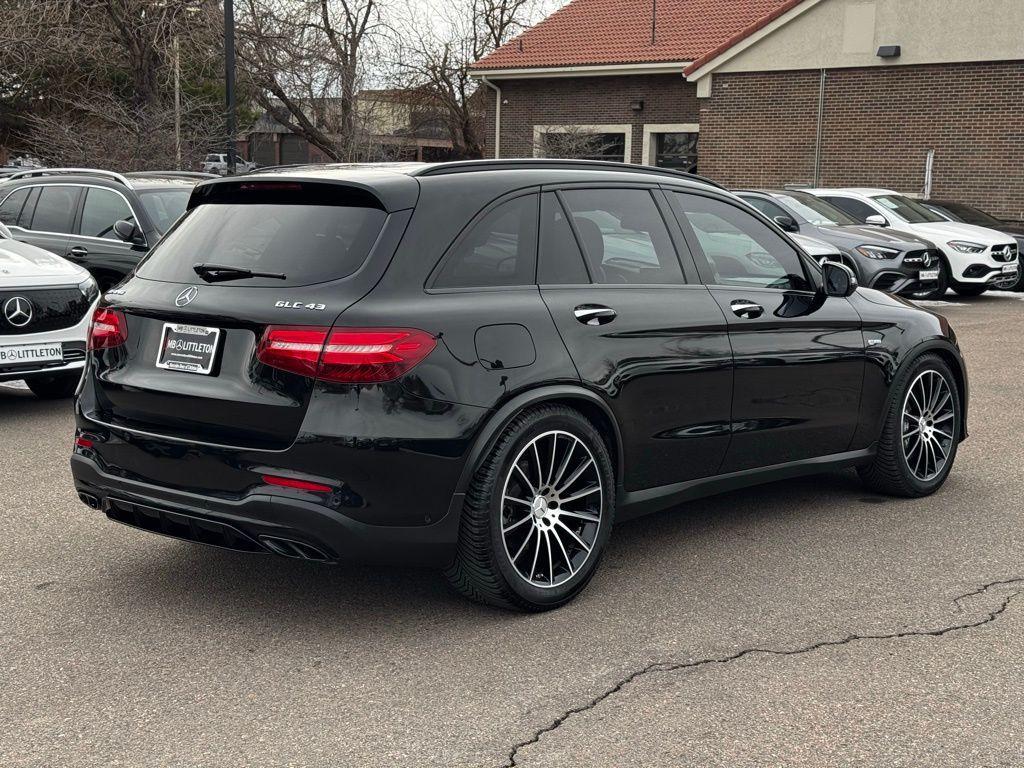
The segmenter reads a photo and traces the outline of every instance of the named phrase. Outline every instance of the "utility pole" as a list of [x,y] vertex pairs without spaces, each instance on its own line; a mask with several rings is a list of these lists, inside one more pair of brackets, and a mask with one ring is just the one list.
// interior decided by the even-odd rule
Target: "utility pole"
[[180,73],[180,58],[179,39],[176,34],[173,39],[174,75],[174,125],[175,135],[176,169],[182,170],[181,125]]
[[226,120],[227,136],[227,175],[234,175],[236,171],[236,148],[235,61],[234,18],[233,0],[224,0],[225,69]]

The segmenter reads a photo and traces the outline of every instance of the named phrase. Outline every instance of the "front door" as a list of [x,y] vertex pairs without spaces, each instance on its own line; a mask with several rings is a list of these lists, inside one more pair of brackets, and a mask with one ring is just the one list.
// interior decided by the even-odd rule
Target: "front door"
[[115,190],[98,187],[89,187],[85,192],[85,197],[77,227],[67,243],[66,257],[87,268],[104,291],[120,282],[136,265],[147,249],[142,243],[128,243],[121,240],[114,231],[115,223],[120,220],[133,221],[139,226],[138,219],[125,197]]
[[735,379],[732,412],[733,437],[722,472],[734,472],[839,453],[848,449],[857,426],[862,385],[866,358],[860,317],[847,298],[824,298],[810,278],[812,267],[787,240],[756,215],[730,200],[690,193],[672,193],[676,209],[709,290],[727,318],[735,363]]
[[539,281],[544,300],[584,383],[601,395],[613,411],[620,428],[626,472],[626,490],[643,490],[717,474],[729,443],[733,366],[724,314],[710,293],[699,284],[690,255],[683,253],[689,274],[683,270],[675,246],[686,246],[660,191],[636,187],[612,188],[575,188],[542,194]]

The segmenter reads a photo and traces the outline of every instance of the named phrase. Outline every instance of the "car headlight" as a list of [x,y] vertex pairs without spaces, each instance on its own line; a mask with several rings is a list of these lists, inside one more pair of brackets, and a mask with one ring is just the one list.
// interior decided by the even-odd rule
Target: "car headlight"
[[960,253],[973,254],[978,254],[982,253],[987,249],[987,245],[966,241],[949,241],[948,245]]
[[99,289],[95,280],[90,276],[78,284],[79,290],[90,304],[99,296]]
[[894,259],[898,257],[901,252],[897,249],[870,245],[862,245],[855,249],[857,253],[867,258],[879,260],[890,259]]

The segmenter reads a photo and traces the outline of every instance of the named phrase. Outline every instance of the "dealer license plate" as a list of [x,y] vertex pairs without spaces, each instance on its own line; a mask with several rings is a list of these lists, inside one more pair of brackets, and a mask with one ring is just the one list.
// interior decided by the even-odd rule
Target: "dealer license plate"
[[1019,265],[1016,263],[1010,263],[1002,266],[1002,274],[1016,274],[1019,269]]
[[58,362],[63,360],[62,343],[56,342],[40,344],[0,346],[0,366],[36,363]]
[[166,323],[163,329],[161,346],[156,363],[157,367],[172,370],[206,375],[210,373],[214,365],[221,329],[190,325]]
[[939,270],[923,270],[919,272],[919,280],[923,282],[927,282],[938,281],[939,277]]

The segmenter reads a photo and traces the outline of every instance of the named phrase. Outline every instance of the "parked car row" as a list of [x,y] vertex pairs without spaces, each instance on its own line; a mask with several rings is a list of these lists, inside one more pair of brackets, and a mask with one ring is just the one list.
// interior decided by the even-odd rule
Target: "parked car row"
[[961,296],[977,296],[991,288],[1018,288],[1021,281],[1018,240],[1006,230],[1008,225],[997,222],[998,228],[959,221],[939,213],[922,202],[887,189],[857,188],[827,189],[806,189],[809,194],[824,200],[845,213],[856,223],[900,233],[929,242],[939,253],[938,280],[928,297],[941,298],[949,288]]

